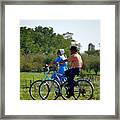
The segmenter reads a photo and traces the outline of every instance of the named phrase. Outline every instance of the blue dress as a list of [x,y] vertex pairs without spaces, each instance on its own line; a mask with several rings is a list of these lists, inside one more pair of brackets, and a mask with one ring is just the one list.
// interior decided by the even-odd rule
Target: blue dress
[[[59,67],[58,73],[63,74],[64,74],[67,69],[68,69],[67,66],[67,62],[63,63],[65,64],[60,64]],[[55,62],[60,62],[66,59],[64,55],[60,56],[58,56],[55,60]]]

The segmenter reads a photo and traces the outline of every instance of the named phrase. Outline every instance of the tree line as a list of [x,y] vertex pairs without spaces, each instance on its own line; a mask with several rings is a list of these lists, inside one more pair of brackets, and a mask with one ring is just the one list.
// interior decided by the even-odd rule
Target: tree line
[[[55,33],[52,27],[46,27],[38,26],[34,28],[22,27],[20,27],[20,71],[23,72],[29,72],[33,70],[37,72],[43,71],[42,70],[44,65],[51,62],[52,61],[56,58],[57,54],[56,54],[58,49],[64,49],[65,51],[66,56],[68,57],[70,56],[70,52],[69,50],[72,42],[75,41],[72,37],[73,33],[67,32],[63,34]],[[84,63],[84,69],[88,71],[88,72],[92,70],[97,71],[96,74],[99,70],[100,62],[100,58],[99,51],[96,50],[90,51],[89,50],[82,54],[81,53]]]

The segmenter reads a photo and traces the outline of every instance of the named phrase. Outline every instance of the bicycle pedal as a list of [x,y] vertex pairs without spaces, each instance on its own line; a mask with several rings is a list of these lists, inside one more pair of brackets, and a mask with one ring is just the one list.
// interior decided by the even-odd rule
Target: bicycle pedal
[[86,97],[84,96],[86,95],[82,94],[83,97]]
[[67,95],[66,98],[69,98],[74,95]]
[[62,96],[62,92],[61,94],[60,92],[58,96]]

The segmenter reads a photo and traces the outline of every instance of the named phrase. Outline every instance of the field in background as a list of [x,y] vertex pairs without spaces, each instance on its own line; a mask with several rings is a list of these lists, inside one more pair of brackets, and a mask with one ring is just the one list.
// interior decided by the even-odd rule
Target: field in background
[[[20,99],[23,100],[32,100],[32,99],[29,94],[29,90],[30,84],[37,80],[41,80],[45,77],[44,73],[39,73],[25,72],[21,72],[20,75]],[[94,75],[92,74],[87,76],[95,79],[92,80],[92,82],[94,86],[94,94],[92,98],[94,100],[99,100],[100,98],[100,76],[98,75]],[[60,96],[58,99],[59,100],[63,100]]]

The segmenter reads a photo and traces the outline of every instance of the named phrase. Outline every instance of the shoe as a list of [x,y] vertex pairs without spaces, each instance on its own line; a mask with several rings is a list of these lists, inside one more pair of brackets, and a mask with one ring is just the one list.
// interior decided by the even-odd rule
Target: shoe
[[67,95],[66,98],[70,98],[71,96],[72,95]]
[[69,97],[74,96],[74,94],[69,94],[65,97],[67,98],[71,98]]

